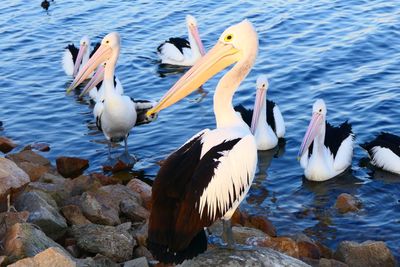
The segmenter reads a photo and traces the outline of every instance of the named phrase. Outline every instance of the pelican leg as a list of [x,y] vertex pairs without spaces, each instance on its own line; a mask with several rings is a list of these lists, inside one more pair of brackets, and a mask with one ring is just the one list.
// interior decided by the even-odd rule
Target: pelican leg
[[222,221],[223,223],[223,238],[224,240],[227,244],[227,248],[230,249],[234,249],[235,247],[235,243],[233,235],[231,221],[230,219],[226,220],[223,219]]
[[108,146],[108,156],[107,161],[102,165],[112,167],[117,163],[117,159],[113,158],[112,157],[111,152],[112,144],[112,143],[109,139]]
[[133,165],[132,166],[137,162],[137,158],[136,157],[129,154],[127,140],[127,135],[124,139],[124,150],[123,154],[119,157],[119,160],[123,162],[127,165],[129,166]]

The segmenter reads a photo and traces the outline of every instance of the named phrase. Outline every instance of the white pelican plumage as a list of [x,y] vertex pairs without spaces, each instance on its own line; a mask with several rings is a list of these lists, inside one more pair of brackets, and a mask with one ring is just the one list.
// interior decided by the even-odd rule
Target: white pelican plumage
[[255,136],[258,150],[270,150],[277,146],[279,139],[284,138],[285,132],[285,125],[283,117],[278,106],[273,101],[267,100],[267,93],[269,86],[268,78],[264,75],[260,75],[257,80],[256,85],[256,95],[254,107],[254,111],[250,109],[246,109],[241,105],[236,106],[235,110],[239,112],[246,123],[251,127],[251,131]]
[[371,160],[372,165],[378,168],[400,175],[400,137],[391,133],[381,132],[375,139],[369,142],[365,143],[361,145],[368,153]]
[[193,257],[207,249],[207,240],[204,229],[218,219],[222,219],[224,223],[224,231],[228,242],[228,246],[232,247],[233,241],[232,231],[230,227],[230,218],[247,193],[253,180],[257,164],[257,148],[255,140],[249,128],[232,106],[232,98],[241,81],[245,78],[253,66],[258,50],[258,39],[256,31],[247,19],[240,23],[230,27],[223,32],[215,46],[203,57],[168,91],[154,108],[147,112],[153,114],[175,103],[195,90],[213,76],[231,64],[236,63],[220,80],[214,93],[214,111],[216,122],[216,129],[211,130],[206,129],[195,135],[167,158],[157,174],[152,189],[152,209],[149,222],[148,245],[154,256],[160,261],[166,263],[178,263]]
[[[97,102],[94,110],[96,118],[96,124],[103,133],[109,142],[109,159],[113,165],[111,158],[111,142],[119,142],[124,141],[125,147],[125,151],[119,159],[130,165],[135,163],[135,158],[128,154],[127,139],[130,131],[137,122],[138,115],[137,110],[141,108],[141,104],[137,104],[130,97],[117,93],[114,86],[114,77],[115,67],[120,51],[120,37],[118,33],[114,32],[106,35],[103,39],[100,46],[96,52],[79,72],[71,85],[66,92],[68,92],[74,89],[85,79],[101,64],[106,60],[106,65],[104,69],[104,100]],[[151,102],[147,102],[148,108],[153,106]]]
[[[91,44],[90,40],[88,36],[83,36],[80,41],[80,45],[79,49],[73,44],[69,44],[65,49],[63,56],[62,62],[63,68],[65,73],[69,76],[75,77],[81,67],[87,63],[91,55]],[[93,54],[98,47],[100,44],[96,44],[95,48],[93,50]]]
[[195,18],[190,15],[186,15],[186,23],[188,31],[188,35],[189,41],[185,39],[181,38],[171,38],[157,47],[157,53],[161,60],[161,64],[167,64],[181,66],[190,66],[194,65],[199,58],[205,54],[205,50],[198,31],[197,22]]
[[352,132],[351,126],[347,121],[341,124],[339,127],[335,127],[326,122],[326,117],[327,111],[325,103],[322,99],[318,99],[313,106],[313,113],[312,118],[305,135],[299,151],[300,162],[301,166],[305,169],[304,174],[307,179],[313,181],[324,181],[334,177],[342,173],[351,165],[354,143],[354,136]]

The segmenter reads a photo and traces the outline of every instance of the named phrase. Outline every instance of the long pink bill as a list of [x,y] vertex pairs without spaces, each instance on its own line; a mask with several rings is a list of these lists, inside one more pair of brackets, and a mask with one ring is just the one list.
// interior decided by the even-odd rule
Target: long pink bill
[[306,133],[304,137],[298,154],[298,158],[301,158],[303,155],[307,150],[315,138],[319,131],[322,125],[323,121],[323,117],[322,115],[317,113],[313,113],[312,118],[308,127]]
[[81,45],[75,62],[74,67],[73,73],[73,77],[75,77],[78,72],[80,66],[83,58],[83,56],[86,52],[88,48],[86,44],[85,45]]
[[207,53],[206,52],[201,39],[199,33],[198,28],[195,26],[190,26],[190,28],[192,35],[194,38],[196,42],[198,47],[199,47],[201,55],[203,56]]
[[263,110],[262,108],[265,101],[266,101],[265,94],[266,90],[257,90],[256,96],[253,113],[251,124],[251,133],[254,134],[258,125],[260,115]]
[[104,78],[104,66],[102,65],[100,65],[97,69],[95,73],[91,79],[86,85],[79,96],[80,99],[92,89],[100,83]]

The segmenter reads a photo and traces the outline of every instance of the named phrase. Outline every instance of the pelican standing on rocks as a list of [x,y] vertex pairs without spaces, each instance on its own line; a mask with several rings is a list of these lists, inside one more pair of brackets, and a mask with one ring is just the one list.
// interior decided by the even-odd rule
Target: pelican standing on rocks
[[[74,44],[71,44],[67,46],[64,53],[62,62],[63,68],[65,73],[69,76],[75,77],[81,67],[87,63],[91,55],[91,50],[90,52],[91,44],[90,40],[88,36],[83,36],[80,41],[80,49],[76,48]],[[93,52],[98,48],[97,44],[93,51]]]
[[181,66],[192,66],[200,58],[205,54],[205,50],[198,31],[197,22],[195,18],[190,15],[186,15],[186,23],[188,31],[188,35],[189,41],[185,39],[181,38],[171,38],[160,45],[157,49],[157,53],[161,60],[161,64],[167,64]]
[[371,160],[372,165],[378,168],[400,175],[400,137],[391,133],[381,132],[375,139],[369,142],[365,143],[361,145],[368,153]]
[[301,166],[305,169],[304,174],[307,179],[313,181],[324,181],[334,177],[342,173],[351,165],[354,143],[354,137],[351,126],[347,121],[343,123],[338,127],[335,127],[326,122],[326,117],[327,111],[325,103],[322,99],[318,99],[314,104],[312,118],[302,142],[298,156],[300,159]]
[[[106,138],[109,142],[109,162],[112,167],[116,163],[111,157],[111,142],[119,142],[124,141],[125,147],[125,152],[118,158],[129,165],[133,165],[136,161],[134,157],[130,156],[128,152],[127,139],[130,131],[137,122],[137,105],[130,97],[117,93],[114,86],[114,75],[116,63],[120,52],[120,37],[118,33],[114,32],[106,35],[103,39],[100,46],[96,52],[79,72],[70,86],[67,91],[68,92],[74,89],[85,79],[101,64],[106,60],[106,65],[104,69],[104,99],[96,104],[95,108],[96,124],[103,132]],[[151,104],[149,108],[153,106]]]
[[193,257],[207,249],[207,239],[204,228],[209,226],[218,219],[223,219],[225,237],[229,247],[233,247],[234,242],[230,225],[230,219],[234,212],[246,195],[254,178],[257,162],[257,148],[255,139],[249,128],[232,106],[232,98],[240,84],[250,71],[256,58],[258,50],[258,36],[252,25],[247,19],[240,23],[230,27],[223,32],[215,46],[190,69],[181,78],[162,98],[154,108],[148,111],[149,115],[157,112],[175,103],[195,90],[216,74],[231,64],[236,63],[220,80],[214,93],[214,111],[216,122],[216,129],[200,131],[167,158],[158,173],[153,184],[152,193],[152,209],[149,221],[148,240],[148,246],[157,260],[166,263],[178,263]]
[[272,101],[266,99],[267,92],[269,87],[269,83],[267,77],[264,75],[260,75],[257,80],[256,85],[256,95],[254,107],[254,111],[250,109],[246,109],[241,105],[236,106],[235,110],[239,112],[246,123],[251,127],[251,131],[255,136],[258,150],[268,150],[272,149],[278,145],[278,140],[284,138],[285,132],[285,125],[283,117],[278,106]]

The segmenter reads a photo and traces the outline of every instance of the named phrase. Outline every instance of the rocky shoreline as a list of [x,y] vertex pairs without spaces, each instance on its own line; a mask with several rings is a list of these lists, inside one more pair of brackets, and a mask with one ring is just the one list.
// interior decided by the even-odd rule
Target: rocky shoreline
[[[58,158],[55,166],[39,152],[50,151],[48,144],[34,144],[26,146],[20,152],[15,152],[17,145],[11,140],[5,137],[0,137],[0,151],[6,155],[0,158],[0,266],[160,266],[146,247],[147,225],[151,207],[151,186],[134,176],[122,180],[116,175],[105,175],[101,173],[82,174],[90,162],[84,159],[65,157]],[[341,242],[335,251],[303,234],[295,234],[291,236],[278,236],[272,223],[261,216],[251,216],[238,210],[233,217],[233,230],[238,249],[234,251],[222,248],[219,244],[221,239],[222,227],[219,221],[209,228],[210,244],[207,252],[190,261],[183,262],[182,266],[397,266],[396,260],[383,241],[368,241],[361,243],[347,241]],[[336,204],[339,212],[349,212],[357,210],[361,204],[350,195],[340,195]],[[7,203],[10,194],[11,209],[7,212]]]

